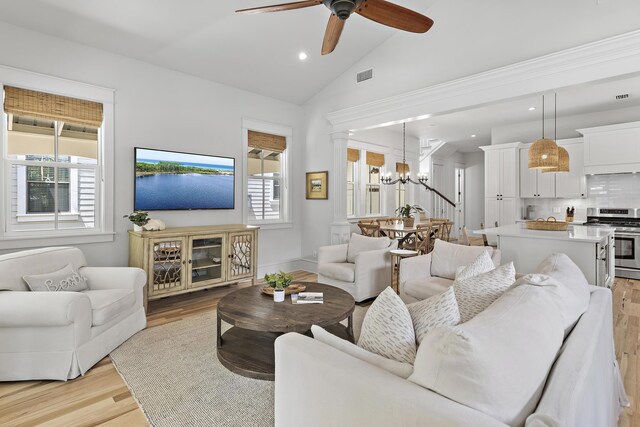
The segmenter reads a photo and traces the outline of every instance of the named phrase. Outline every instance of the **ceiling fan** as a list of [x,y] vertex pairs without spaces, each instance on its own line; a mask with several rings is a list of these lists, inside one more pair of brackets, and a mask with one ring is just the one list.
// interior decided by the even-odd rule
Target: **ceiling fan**
[[432,27],[434,21],[423,15],[398,5],[382,0],[308,0],[290,3],[245,9],[235,11],[239,13],[247,14],[283,11],[304,8],[323,4],[332,12],[325,33],[321,54],[325,55],[330,53],[335,49],[343,29],[345,22],[354,12],[364,17],[381,24],[402,30],[417,33],[424,33]]

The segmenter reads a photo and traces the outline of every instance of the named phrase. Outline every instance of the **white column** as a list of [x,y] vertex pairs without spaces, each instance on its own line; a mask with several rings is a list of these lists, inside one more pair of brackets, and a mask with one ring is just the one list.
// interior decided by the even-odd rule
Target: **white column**
[[350,233],[350,225],[347,220],[347,156],[348,132],[337,132],[331,134],[331,141],[333,145],[333,165],[331,195],[333,202],[333,222],[331,226],[331,244],[341,244],[349,241]]

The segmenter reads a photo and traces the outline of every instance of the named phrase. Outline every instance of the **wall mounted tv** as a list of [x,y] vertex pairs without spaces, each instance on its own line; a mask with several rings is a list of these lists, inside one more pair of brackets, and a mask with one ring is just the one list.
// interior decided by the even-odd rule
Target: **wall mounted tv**
[[171,210],[220,209],[234,209],[235,158],[150,149],[135,147],[135,166],[134,209],[146,211]]

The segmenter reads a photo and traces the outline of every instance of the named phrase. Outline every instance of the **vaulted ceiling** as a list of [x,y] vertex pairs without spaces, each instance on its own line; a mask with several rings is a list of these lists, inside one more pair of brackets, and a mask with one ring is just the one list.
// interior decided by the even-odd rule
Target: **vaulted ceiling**
[[[289,0],[109,0],[22,0],[18,1],[1,1],[2,12],[0,20],[58,37],[264,95],[298,104],[302,104],[363,57],[399,31],[389,28],[355,15],[348,20],[337,49],[331,55],[321,56],[320,51],[325,29],[330,13],[323,5],[285,12],[253,15],[240,15],[233,13],[237,9],[287,2]],[[438,0],[397,0],[398,4],[428,15],[428,8]],[[302,63],[297,57],[301,51],[308,53],[308,59]],[[428,33],[412,35],[416,37],[428,37]]]

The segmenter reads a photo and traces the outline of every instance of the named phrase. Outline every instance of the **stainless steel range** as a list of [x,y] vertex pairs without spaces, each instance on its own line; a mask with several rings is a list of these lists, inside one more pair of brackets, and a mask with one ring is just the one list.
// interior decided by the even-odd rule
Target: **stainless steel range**
[[596,225],[609,226],[615,228],[615,275],[620,277],[640,279],[640,209],[634,208],[587,208],[587,225]]

